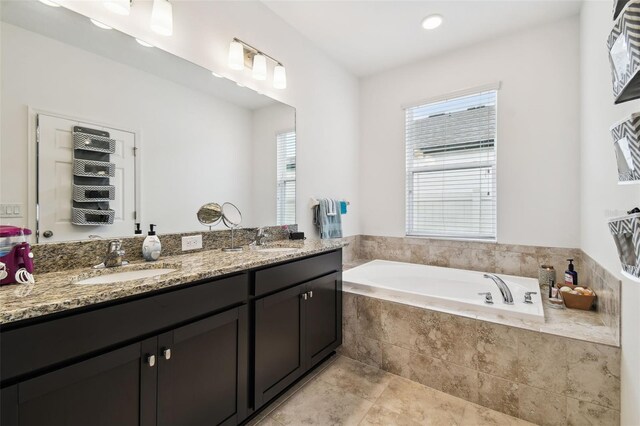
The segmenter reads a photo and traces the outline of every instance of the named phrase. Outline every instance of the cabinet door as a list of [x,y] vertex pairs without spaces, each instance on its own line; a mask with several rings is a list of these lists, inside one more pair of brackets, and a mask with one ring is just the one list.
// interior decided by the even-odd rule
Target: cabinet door
[[303,341],[304,320],[303,311],[305,283],[260,299],[255,302],[255,408],[257,409],[279,393],[303,374],[304,370]]
[[308,297],[305,302],[306,330],[305,336],[307,369],[312,367],[323,359],[339,346],[342,340],[342,286],[341,273],[335,273],[307,282],[307,291]]
[[158,369],[158,425],[206,425],[237,424],[243,419],[247,404],[247,306],[241,306],[179,328],[159,336],[158,341],[159,364]]
[[23,426],[40,425],[105,425],[147,425],[151,426],[155,424],[155,401],[156,368],[149,363],[150,356],[155,356],[156,346],[156,338],[133,344],[26,381],[2,390],[3,425],[15,424]]

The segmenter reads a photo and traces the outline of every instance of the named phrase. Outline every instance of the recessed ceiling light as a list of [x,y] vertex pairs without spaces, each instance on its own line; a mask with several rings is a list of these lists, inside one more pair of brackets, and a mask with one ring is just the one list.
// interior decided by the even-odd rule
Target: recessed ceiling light
[[153,47],[153,45],[140,39],[136,38],[136,42],[142,46],[147,47]]
[[38,0],[42,3],[48,6],[55,7],[59,7],[61,6],[57,3],[53,1],[49,0]]
[[214,77],[218,78],[222,78],[222,75],[218,74],[218,73],[211,71],[213,72],[211,72]]
[[430,30],[438,28],[442,23],[443,22],[443,18],[441,15],[437,14],[433,14],[426,17],[422,22],[422,27],[425,29]]
[[90,18],[90,20],[93,24],[102,29],[109,30],[110,30],[113,28],[103,23],[92,18]]

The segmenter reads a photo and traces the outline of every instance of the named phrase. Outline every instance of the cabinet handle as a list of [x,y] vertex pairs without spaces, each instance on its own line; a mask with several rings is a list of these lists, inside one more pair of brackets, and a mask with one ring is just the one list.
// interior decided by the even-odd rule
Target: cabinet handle
[[304,298],[302,299],[306,301],[308,297],[308,295],[305,291],[305,293],[301,294],[301,297]]
[[156,358],[155,355],[148,355],[146,360],[148,364],[150,367],[154,367],[156,362]]
[[312,298],[313,296],[313,291],[309,291],[308,294],[309,294],[309,298]]
[[163,350],[163,355],[166,360],[169,360],[171,357],[171,349],[167,348]]

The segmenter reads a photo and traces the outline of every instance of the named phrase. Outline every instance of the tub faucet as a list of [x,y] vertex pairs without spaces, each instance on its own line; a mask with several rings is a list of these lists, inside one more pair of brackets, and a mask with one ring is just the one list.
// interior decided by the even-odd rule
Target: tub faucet
[[493,280],[498,287],[502,295],[505,304],[514,304],[513,297],[511,292],[507,285],[501,278],[494,274],[483,274],[484,278],[489,278]]

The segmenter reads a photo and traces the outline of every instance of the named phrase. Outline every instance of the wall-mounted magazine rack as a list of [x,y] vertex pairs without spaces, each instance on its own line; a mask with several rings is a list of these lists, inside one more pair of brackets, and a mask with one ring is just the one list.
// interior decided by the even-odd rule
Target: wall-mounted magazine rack
[[115,164],[110,161],[110,155],[115,153],[116,141],[110,138],[108,132],[76,126],[73,130],[74,149],[73,170],[72,223],[76,225],[88,225],[92,226],[109,225],[114,224],[115,211],[110,209],[109,202],[115,200],[115,187],[110,184],[110,178],[115,177]]
[[624,8],[625,6],[629,1],[630,0],[614,0],[613,9],[613,20],[617,19],[620,13]]
[[616,104],[639,98],[640,94],[640,46],[638,42],[640,38],[640,0],[630,0],[621,10],[608,37],[607,44],[612,74],[613,92]]
[[628,278],[635,281],[640,282],[640,213],[637,213],[609,220],[609,229],[614,239],[622,266],[622,274]]
[[613,125],[610,130],[614,141],[614,148],[616,156],[618,172],[618,180],[620,184],[635,183],[640,183],[640,113],[635,113],[624,120]]

